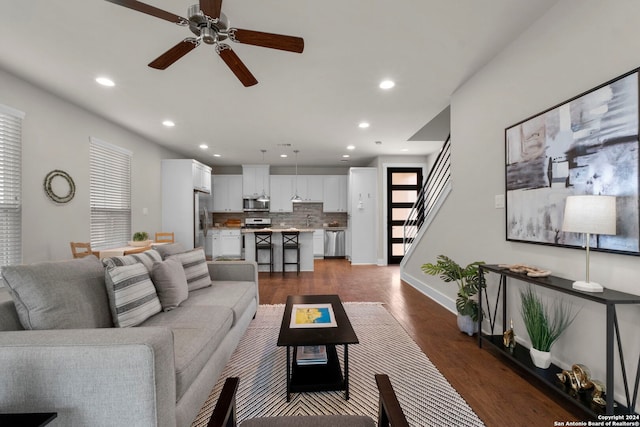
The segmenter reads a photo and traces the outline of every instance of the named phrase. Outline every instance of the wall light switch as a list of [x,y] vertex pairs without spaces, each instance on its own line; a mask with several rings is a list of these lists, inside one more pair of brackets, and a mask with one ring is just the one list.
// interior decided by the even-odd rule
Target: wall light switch
[[494,205],[496,209],[501,209],[505,208],[505,198],[504,194],[499,194],[501,195],[495,195],[494,200]]
[[148,207],[147,209],[146,207],[142,209],[143,216],[144,215],[148,215]]

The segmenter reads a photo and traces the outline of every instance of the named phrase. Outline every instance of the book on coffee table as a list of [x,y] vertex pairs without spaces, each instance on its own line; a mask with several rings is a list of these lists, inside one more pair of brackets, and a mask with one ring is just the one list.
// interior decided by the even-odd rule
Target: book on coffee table
[[296,354],[296,361],[298,365],[310,365],[327,364],[327,355],[326,346],[322,345],[317,345],[315,346],[301,346],[297,347]]
[[290,328],[316,328],[337,327],[337,325],[331,303],[327,304],[293,304],[290,324]]

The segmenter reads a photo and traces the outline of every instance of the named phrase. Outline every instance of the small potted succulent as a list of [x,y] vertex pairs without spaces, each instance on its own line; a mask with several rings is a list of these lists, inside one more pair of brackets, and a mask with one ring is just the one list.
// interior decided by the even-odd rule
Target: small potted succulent
[[149,245],[151,242],[148,237],[148,233],[143,231],[141,232],[135,232],[132,238],[132,241],[127,242],[131,246],[135,246],[140,247]]
[[483,278],[479,274],[479,265],[484,264],[482,261],[477,261],[470,264],[465,267],[462,267],[450,258],[444,255],[438,255],[436,264],[430,263],[423,264],[421,268],[424,273],[432,275],[438,275],[445,282],[455,282],[458,287],[456,306],[458,313],[457,323],[461,331],[466,333],[470,336],[477,332],[479,309],[476,295],[481,287],[485,286]]

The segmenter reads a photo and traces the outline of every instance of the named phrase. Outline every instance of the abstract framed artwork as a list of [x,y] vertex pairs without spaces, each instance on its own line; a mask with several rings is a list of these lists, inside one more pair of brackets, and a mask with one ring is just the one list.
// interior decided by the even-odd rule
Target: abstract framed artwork
[[584,247],[583,234],[561,232],[565,200],[569,195],[616,195],[617,219],[617,235],[591,237],[590,247],[596,250],[635,255],[640,255],[639,164],[639,146],[639,68],[505,129],[506,181],[506,240],[566,247]]

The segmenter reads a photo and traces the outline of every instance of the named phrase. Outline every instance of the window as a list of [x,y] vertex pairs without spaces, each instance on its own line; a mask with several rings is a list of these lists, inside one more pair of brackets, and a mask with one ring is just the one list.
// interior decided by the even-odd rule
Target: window
[[0,269],[4,266],[22,263],[21,207],[21,131],[24,114],[16,110],[0,105]]
[[126,245],[131,236],[131,188],[130,181],[132,152],[91,137],[90,152],[90,186],[91,228],[90,237],[92,248],[101,249]]

